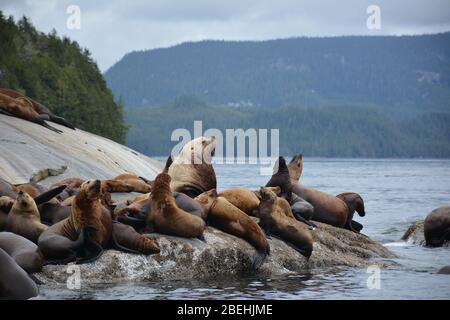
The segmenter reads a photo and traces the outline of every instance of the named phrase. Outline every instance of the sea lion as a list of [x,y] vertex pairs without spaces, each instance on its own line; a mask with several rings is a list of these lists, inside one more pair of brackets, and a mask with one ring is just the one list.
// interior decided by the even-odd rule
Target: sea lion
[[22,236],[36,243],[41,233],[47,229],[47,226],[41,223],[40,216],[36,203],[30,195],[23,191],[19,191],[17,198],[12,207],[8,215],[6,225],[6,230]]
[[450,206],[444,206],[434,210],[430,213],[429,213],[424,222],[424,234],[427,246],[435,247],[442,246],[445,241],[450,241]]
[[258,210],[260,201],[256,193],[248,189],[238,187],[240,188],[235,188],[227,189],[219,193],[219,196],[224,198],[228,200],[232,204],[248,215],[254,216],[258,216]]
[[[133,228],[126,228],[119,225],[114,227],[110,211],[102,205],[101,199],[102,195],[101,180],[88,180],[81,185],[72,203],[72,208],[70,217],[57,223],[49,228],[40,236],[38,244],[46,259],[54,263],[66,263],[75,260],[79,263],[84,263],[93,261],[99,258],[103,252],[103,248],[114,247],[127,252],[148,254],[148,252],[155,253],[159,252],[159,247],[153,240],[144,236],[137,234]],[[125,247],[128,245],[135,245],[138,247]],[[121,232],[120,236],[114,232]]]
[[301,176],[303,167],[303,158],[302,154],[296,154],[291,160],[288,166],[289,173],[291,180],[293,183],[298,182]]
[[0,299],[28,299],[37,296],[39,292],[36,284],[28,275],[14,260],[11,256],[2,249],[0,249]]
[[132,192],[147,193],[151,192],[151,182],[145,178],[134,175],[132,174],[126,173],[115,177],[113,180],[122,182],[128,185],[131,185],[133,188]]
[[51,126],[44,121],[46,120],[50,120],[49,116],[45,114],[40,114],[36,112],[31,101],[27,97],[23,97],[13,98],[6,94],[0,93],[0,110],[4,112],[1,113],[8,115],[20,118],[41,125],[46,128],[57,133],[62,133],[62,131]]
[[37,272],[42,268],[43,262],[43,257],[39,250],[37,245],[29,240],[23,237],[13,233],[9,232],[0,232],[0,248],[9,254],[22,269],[29,273]]
[[205,226],[205,223],[201,217],[192,215],[178,207],[174,197],[170,188],[171,178],[167,173],[161,173],[156,178],[154,182],[154,187],[150,197],[151,201],[147,215],[146,222],[146,228],[151,231],[153,230],[165,234],[189,238],[202,237]]
[[6,88],[0,88],[0,92],[9,96],[16,99],[18,98],[22,98],[26,99],[30,101],[33,108],[38,114],[48,116],[48,120],[59,124],[74,130],[76,128],[65,119],[61,117],[55,115],[46,107],[40,103],[14,90]]
[[197,201],[209,209],[208,221],[209,225],[245,240],[252,245],[256,249],[256,253],[253,258],[252,265],[253,269],[258,270],[270,252],[269,244],[264,233],[255,221],[237,207],[232,204],[224,197],[218,196],[214,188],[211,190],[203,193],[195,198]]
[[259,207],[260,225],[264,231],[268,233],[269,237],[272,234],[284,240],[293,246],[293,248],[309,259],[313,249],[313,238],[311,233],[306,226],[295,219],[285,215],[280,207],[277,203],[277,197],[275,193],[262,187],[260,191],[261,196],[260,209]]
[[7,221],[8,214],[10,211],[15,201],[14,199],[7,196],[1,196],[0,199],[0,231],[1,231],[5,230]]
[[292,193],[292,185],[289,173],[289,171],[284,158],[280,156],[276,162],[274,166],[274,173],[271,178],[266,185],[266,187],[280,187],[281,191],[280,196],[284,198],[289,202],[291,201]]
[[38,206],[41,219],[41,222],[47,225],[52,225],[69,217],[71,213],[71,206],[64,206],[59,203],[55,203],[47,202]]
[[313,220],[321,222],[342,228],[346,225],[349,210],[344,201],[332,195],[313,189],[304,187],[301,183],[295,183],[292,188],[292,192],[311,204],[314,208]]
[[170,166],[168,172],[172,179],[171,184],[171,190],[184,193],[193,198],[204,192],[212,189],[216,189],[217,185],[216,176],[211,160],[214,155],[216,144],[215,138],[199,137],[187,143],[182,149],[179,155],[173,159],[173,162]]
[[359,233],[362,228],[362,224],[355,224],[353,220],[355,210],[361,218],[365,216],[365,209],[364,202],[362,198],[359,194],[351,192],[346,192],[338,195],[336,197],[344,201],[348,207],[348,211],[347,220],[345,224],[345,228],[354,232]]
[[437,273],[437,274],[441,274],[450,275],[450,266],[445,266],[441,268]]

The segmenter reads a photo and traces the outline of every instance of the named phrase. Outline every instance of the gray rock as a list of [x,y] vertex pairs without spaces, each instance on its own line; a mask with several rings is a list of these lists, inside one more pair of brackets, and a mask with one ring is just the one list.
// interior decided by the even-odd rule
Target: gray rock
[[[419,220],[410,226],[402,237],[401,240],[407,241],[409,243],[418,245],[425,246],[426,244],[424,233],[424,220]],[[450,245],[450,241],[445,241],[443,245],[443,247],[449,247]]]
[[163,164],[122,145],[105,138],[78,129],[74,130],[52,123],[51,125],[64,132],[60,135],[36,124],[21,119],[0,114],[0,177],[14,183],[25,183],[31,181],[39,181],[43,179],[42,184],[48,185],[68,177],[93,178],[109,178],[127,171],[151,179],[162,169]]
[[[122,281],[149,281],[184,279],[205,279],[220,276],[242,275],[251,272],[251,259],[255,252],[254,248],[245,241],[208,226],[205,232],[206,243],[196,239],[186,239],[157,234],[153,234],[149,236],[157,238],[161,248],[161,254],[147,256],[124,253],[109,249],[97,262],[80,266],[81,279],[90,283],[108,283]],[[284,242],[274,238],[269,240],[271,248],[271,254],[258,272],[260,275],[273,276],[299,272],[312,271],[316,268],[342,266],[364,267],[376,263],[383,267],[390,264],[389,259],[397,257],[386,248],[363,235],[319,223],[319,228],[314,231],[315,244],[313,253],[309,261]],[[48,285],[65,283],[68,277],[67,266],[60,265],[44,266],[43,271],[35,275],[41,280]]]

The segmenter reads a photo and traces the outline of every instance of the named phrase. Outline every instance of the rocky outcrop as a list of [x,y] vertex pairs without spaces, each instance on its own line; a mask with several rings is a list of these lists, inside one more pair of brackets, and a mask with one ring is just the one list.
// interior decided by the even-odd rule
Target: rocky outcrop
[[[220,276],[242,275],[251,272],[251,259],[255,251],[246,241],[220,231],[211,227],[207,227],[205,234],[206,243],[196,239],[186,239],[157,234],[149,235],[157,238],[161,248],[161,253],[157,255],[146,256],[123,253],[115,250],[109,250],[96,262],[80,266],[82,281],[106,283],[120,281],[140,281],[149,280],[154,281],[170,279],[204,279]],[[382,245],[371,240],[366,236],[323,224],[317,223],[319,228],[314,231],[315,240],[313,253],[309,261],[284,242],[275,238],[270,239],[271,254],[258,272],[260,275],[272,276],[298,272],[313,271],[317,268],[339,266],[347,266],[362,267],[376,263],[382,266],[388,265],[395,255]],[[68,277],[67,266],[59,265],[44,266],[42,272],[35,275],[43,282],[49,284],[66,282]]]
[[0,114],[0,177],[12,183],[39,182],[46,186],[68,177],[93,178],[109,178],[127,171],[152,179],[163,168],[162,164],[131,149],[105,138],[78,129],[74,130],[52,123],[51,125],[64,132],[60,134],[51,131],[37,124],[13,117]]
[[[401,240],[407,241],[408,243],[425,246],[426,244],[424,233],[424,220],[419,220],[410,226],[402,237]],[[443,243],[443,247],[450,247],[450,241],[446,241]]]

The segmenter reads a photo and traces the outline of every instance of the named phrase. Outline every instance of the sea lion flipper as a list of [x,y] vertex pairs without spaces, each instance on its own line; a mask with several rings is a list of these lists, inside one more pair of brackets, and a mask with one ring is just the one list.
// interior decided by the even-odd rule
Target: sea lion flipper
[[43,282],[37,278],[37,277],[30,273],[28,273],[28,275],[32,281],[33,280],[37,285],[42,285],[45,283]]
[[61,193],[66,187],[66,185],[62,185],[43,193],[38,196],[34,198],[36,205],[39,205],[44,203],[47,202]]
[[301,222],[302,222],[308,226],[312,230],[316,229],[317,227],[317,225],[309,221],[304,218],[299,214],[298,213],[294,213],[295,218]]
[[63,133],[64,132],[60,130],[51,126],[44,121],[40,122],[39,123],[39,124],[48,129],[59,134]]
[[86,253],[87,254],[83,257],[78,257],[76,260],[76,264],[83,264],[93,262],[100,258],[104,251],[102,247],[98,244],[92,241],[88,240],[89,245],[86,243],[84,248]]
[[49,121],[51,121],[55,123],[59,124],[74,130],[77,129],[74,126],[65,119],[62,117],[56,116],[54,115],[50,115],[50,117]]
[[260,268],[266,259],[266,258],[268,254],[269,253],[259,250],[258,249],[252,259],[252,269],[256,271],[256,270],[260,269]]

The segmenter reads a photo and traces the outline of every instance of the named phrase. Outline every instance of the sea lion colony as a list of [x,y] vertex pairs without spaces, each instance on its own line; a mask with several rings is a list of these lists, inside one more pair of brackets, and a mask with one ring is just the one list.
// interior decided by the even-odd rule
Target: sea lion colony
[[[35,183],[15,185],[0,178],[0,297],[15,298],[28,298],[36,295],[37,288],[33,282],[31,273],[38,271],[46,264],[89,263],[99,258],[105,249],[113,248],[126,252],[149,255],[160,253],[157,241],[145,234],[153,232],[189,238],[197,238],[204,242],[203,232],[206,225],[216,228],[245,240],[255,248],[252,266],[256,270],[263,264],[270,251],[268,239],[276,237],[284,241],[308,259],[313,251],[313,233],[316,227],[311,219],[359,233],[364,226],[352,220],[355,210],[361,217],[365,215],[364,201],[358,193],[345,192],[335,196],[303,186],[300,182],[303,166],[302,155],[295,155],[288,165],[284,158],[280,156],[274,167],[274,173],[265,186],[256,191],[243,188],[231,188],[218,193],[216,189],[217,183],[214,169],[210,162],[215,150],[215,138],[200,137],[187,143],[176,158],[169,157],[163,170],[153,181],[129,173],[125,173],[107,180],[72,178],[62,180],[47,188]],[[428,245],[437,246],[450,239],[449,206],[430,214],[425,231]],[[120,202],[113,202],[111,196],[115,192],[128,193],[137,192],[142,194]],[[19,96],[0,90],[3,95],[15,100],[9,103],[22,103]],[[64,121],[55,116],[44,120],[50,120]],[[28,108],[32,109],[33,101],[29,101]],[[15,283],[21,284],[19,289],[14,287]]]

